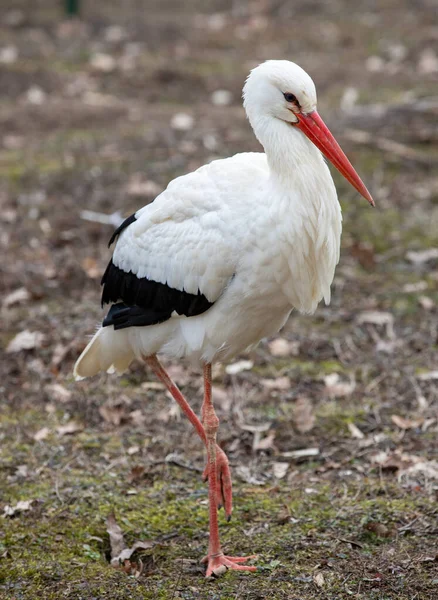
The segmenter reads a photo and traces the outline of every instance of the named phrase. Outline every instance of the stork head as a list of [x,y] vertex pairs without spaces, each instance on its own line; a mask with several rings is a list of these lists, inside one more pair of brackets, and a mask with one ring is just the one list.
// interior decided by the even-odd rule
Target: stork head
[[374,206],[374,202],[370,194],[357,173],[316,110],[317,102],[315,84],[309,75],[295,63],[285,60],[270,60],[263,63],[252,70],[247,79],[243,90],[244,106],[251,123],[255,129],[261,130],[267,127],[272,118],[282,121],[302,132],[322,153],[369,203]]

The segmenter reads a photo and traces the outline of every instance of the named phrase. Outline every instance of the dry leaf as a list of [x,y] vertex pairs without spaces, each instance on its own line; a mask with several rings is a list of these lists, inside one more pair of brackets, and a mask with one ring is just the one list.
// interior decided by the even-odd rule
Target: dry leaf
[[399,472],[399,478],[406,476],[423,475],[427,479],[431,479],[438,480],[438,461],[426,461],[418,457],[414,457],[418,459],[418,461],[416,464],[409,466]]
[[348,423],[348,428],[353,438],[358,439],[363,439],[365,436],[363,432],[353,423]]
[[364,311],[357,316],[357,322],[360,324],[370,324],[378,326],[385,326],[388,338],[395,338],[394,327],[394,318],[392,314],[388,312],[378,311]]
[[236,469],[236,474],[238,478],[249,484],[258,486],[265,485],[266,481],[264,479],[260,479],[255,475],[253,474],[248,466],[241,464]]
[[72,434],[79,432],[83,430],[83,426],[73,421],[71,421],[65,425],[57,427],[56,430],[59,436],[67,435]]
[[7,505],[4,508],[3,517],[11,517],[18,513],[27,511],[31,510],[31,506],[34,500],[28,500],[24,501],[19,501],[15,506]]
[[231,394],[229,394],[225,388],[219,386],[213,385],[212,388],[212,396],[214,400],[215,404],[219,406],[222,411],[229,412],[232,405],[232,401]]
[[342,397],[351,395],[354,390],[356,386],[355,381],[351,379],[349,383],[341,381],[338,373],[333,373],[324,377],[324,381],[328,395],[331,397]]
[[438,248],[431,248],[421,251],[410,251],[406,253],[406,258],[415,265],[420,266],[429,261],[436,260],[438,259]]
[[15,304],[19,304],[27,302],[30,298],[30,294],[26,288],[22,287],[23,288],[19,288],[7,295],[5,297],[2,302],[2,306],[6,309]]
[[277,338],[268,344],[271,354],[276,357],[285,357],[289,356],[289,343],[286,339],[282,338]]
[[47,427],[43,427],[34,434],[33,439],[36,441],[41,441],[47,438],[50,433],[50,429]]
[[283,479],[285,476],[287,472],[289,467],[289,463],[285,462],[274,462],[273,465],[273,473],[275,478],[278,479]]
[[[138,541],[130,548],[126,548],[123,533],[119,525],[117,524],[114,513],[111,513],[108,517],[106,522],[108,535],[109,534],[110,539],[111,555],[111,566],[118,568],[131,558],[132,554],[137,550],[142,549],[149,549],[153,547],[153,542],[146,542]],[[134,564],[135,563],[130,563],[129,567]]]
[[137,465],[133,467],[132,468],[128,478],[129,483],[137,483],[140,481],[144,474],[146,469],[143,465]]
[[116,404],[107,404],[99,407],[99,413],[102,417],[106,423],[116,426],[118,426],[127,418],[127,414],[126,405],[121,403]]
[[71,399],[72,393],[63,386],[59,384],[56,383],[45,386],[45,390],[46,390],[51,400],[55,402],[59,402],[63,403],[67,402]]
[[418,375],[418,379],[422,380],[423,381],[438,380],[438,370],[433,370],[435,371],[431,371]]
[[296,459],[309,458],[317,456],[320,454],[319,448],[306,448],[292,451],[288,451],[281,454],[282,457]]
[[107,518],[106,524],[108,533],[110,538],[111,556],[111,565],[115,559],[118,565],[119,560],[119,556],[125,547],[125,544],[122,530],[116,521],[113,511]]
[[398,533],[395,527],[388,528],[387,526],[383,524],[378,522],[371,521],[364,525],[364,529],[373,533],[379,537],[386,538],[395,537]]
[[271,433],[262,439],[259,440],[254,444],[253,449],[257,451],[258,450],[268,450],[273,448],[274,446],[275,432]]
[[414,429],[422,425],[425,419],[421,418],[415,419],[413,420],[404,418],[398,415],[391,415],[391,419],[394,424],[398,427],[403,430]]
[[126,193],[131,196],[138,197],[146,197],[153,198],[160,194],[163,188],[153,181],[144,179],[144,175],[140,173],[134,173],[131,178],[126,188]]
[[90,59],[90,64],[95,71],[100,71],[106,73],[108,73],[114,70],[116,66],[116,61],[111,55],[99,52],[92,55]]
[[45,339],[45,335],[38,331],[32,332],[28,330],[24,330],[16,335],[9,343],[6,349],[6,353],[12,353],[19,352],[23,350],[29,350],[41,347]]
[[312,403],[310,399],[306,397],[301,397],[296,400],[293,409],[292,419],[297,430],[301,433],[305,433],[309,431],[314,427],[315,421],[315,416],[313,412],[313,407]]
[[279,377],[275,379],[261,379],[261,383],[266,389],[271,390],[283,390],[283,391],[291,389],[291,382],[289,376],[282,376],[284,377]]
[[419,305],[425,310],[430,311],[434,309],[435,307],[435,303],[430,297],[422,295],[418,299]]
[[129,418],[133,424],[133,425],[141,427],[143,427],[145,423],[146,419],[145,415],[143,413],[140,409],[137,409],[129,413]]
[[170,124],[173,129],[181,131],[187,131],[193,128],[194,120],[192,116],[186,113],[176,113],[172,118]]
[[85,257],[82,261],[81,265],[86,274],[92,279],[100,278],[102,274],[100,266],[95,258],[89,257]]
[[323,575],[320,571],[319,573],[315,574],[313,578],[314,581],[317,586],[321,588],[324,587],[325,583],[325,580]]
[[235,375],[241,372],[246,370],[250,370],[253,366],[254,365],[253,361],[249,360],[241,360],[230,364],[225,367],[225,372],[230,375]]

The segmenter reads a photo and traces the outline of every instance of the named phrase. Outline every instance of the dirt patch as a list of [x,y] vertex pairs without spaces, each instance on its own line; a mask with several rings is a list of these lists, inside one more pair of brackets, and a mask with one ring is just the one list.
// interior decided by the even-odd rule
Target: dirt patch
[[[437,533],[438,446],[437,433],[438,258],[432,249],[438,247],[436,88],[438,73],[432,3],[382,2],[371,8],[367,3],[327,2],[193,2],[95,3],[84,9],[82,21],[65,21],[59,3],[9,2],[0,19],[0,109],[1,295],[0,514],[0,598],[154,598],[405,599],[432,600],[438,592]],[[320,110],[371,190],[379,208],[373,211],[335,175],[344,212],[343,248],[330,307],[321,306],[311,319],[294,314],[277,339],[263,341],[251,355],[235,358],[252,362],[252,368],[216,369],[214,382],[221,443],[231,459],[235,486],[235,508],[232,523],[219,523],[227,552],[259,554],[257,575],[229,574],[216,581],[205,581],[199,560],[206,551],[207,514],[202,451],[189,426],[142,366],[136,364],[121,378],[106,376],[74,384],[71,366],[101,318],[99,279],[109,257],[107,242],[114,225],[88,220],[86,212],[128,215],[153,198],[171,179],[215,158],[257,148],[239,100],[247,70],[263,59],[292,58],[313,74],[320,96]],[[128,572],[111,568],[106,519],[113,510],[129,548],[141,539],[148,547],[131,558],[136,568]],[[197,412],[201,401],[201,373],[177,364],[167,365]],[[171,126],[176,113],[192,115],[194,125],[183,131]],[[226,89],[227,105],[213,104],[212,93]]]

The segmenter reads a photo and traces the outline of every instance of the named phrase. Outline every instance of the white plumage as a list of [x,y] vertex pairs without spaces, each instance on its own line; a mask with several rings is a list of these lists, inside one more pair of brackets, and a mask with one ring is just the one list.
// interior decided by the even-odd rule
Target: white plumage
[[339,255],[341,228],[341,212],[332,178],[320,150],[300,131],[295,105],[285,101],[284,92],[294,94],[302,114],[316,112],[316,95],[313,81],[299,66],[288,61],[267,61],[252,71],[244,87],[244,106],[255,133],[266,153],[244,153],[208,164],[191,173],[175,179],[154,201],[137,212],[135,221],[120,234],[113,256],[113,263],[124,271],[194,294],[200,292],[214,305],[204,313],[189,317],[173,312],[171,318],[159,324],[114,330],[112,326],[101,328],[84,351],[74,368],[78,378],[92,375],[101,370],[124,371],[133,358],[160,353],[179,358],[183,357],[204,363],[228,359],[281,328],[293,308],[305,313],[313,313],[321,299],[330,302],[330,287]]
[[[316,111],[316,93],[313,81],[300,67],[287,61],[268,61],[252,71],[244,87],[244,105],[255,134],[263,146],[265,153],[244,153],[206,165],[192,173],[176,179],[154,201],[126,220],[115,232],[113,238],[119,236],[113,257],[103,277],[103,301],[112,304],[104,323],[75,364],[75,376],[80,379],[103,370],[123,372],[134,358],[144,359],[179,404],[207,448],[207,465],[210,531],[206,575],[218,574],[226,569],[253,571],[257,568],[243,564],[251,557],[223,555],[219,538],[217,508],[223,506],[227,517],[231,517],[232,503],[231,476],[227,458],[217,442],[218,421],[211,398],[211,362],[226,360],[280,330],[293,308],[305,313],[313,313],[321,299],[330,302],[330,287],[338,260],[341,230],[341,212],[332,178],[320,150],[371,204],[372,198]],[[199,419],[157,359],[159,353],[202,363],[204,376],[204,399]]]

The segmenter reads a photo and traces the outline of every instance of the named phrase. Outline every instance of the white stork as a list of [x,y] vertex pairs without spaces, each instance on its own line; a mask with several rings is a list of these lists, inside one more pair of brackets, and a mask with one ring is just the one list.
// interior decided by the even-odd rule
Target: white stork
[[[173,180],[155,200],[124,221],[112,236],[110,243],[117,241],[113,256],[103,276],[102,304],[111,305],[102,325],[78,359],[74,372],[78,379],[94,375],[101,371],[122,373],[135,357],[144,360],[164,384],[188,417],[207,449],[206,477],[209,483],[209,511],[210,531],[206,577],[228,569],[253,570],[257,567],[242,564],[250,557],[224,556],[219,540],[217,508],[223,505],[228,519],[232,510],[231,480],[227,457],[216,443],[218,424],[211,397],[211,365],[213,361],[225,361],[279,331],[294,308],[303,313],[313,313],[321,299],[330,302],[330,287],[339,255],[341,228],[341,212],[334,184],[323,155],[328,159],[370,204],[374,205],[370,194],[317,112],[316,87],[309,75],[296,64],[283,60],[270,60],[252,70],[243,88],[244,108],[254,132],[265,153],[243,153],[205,165],[194,172]],[[190,359],[203,366],[205,388],[201,419],[197,417],[157,359],[157,354]]]

